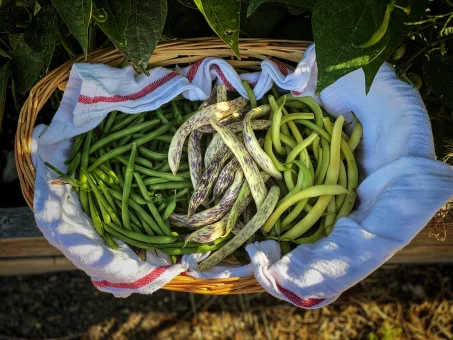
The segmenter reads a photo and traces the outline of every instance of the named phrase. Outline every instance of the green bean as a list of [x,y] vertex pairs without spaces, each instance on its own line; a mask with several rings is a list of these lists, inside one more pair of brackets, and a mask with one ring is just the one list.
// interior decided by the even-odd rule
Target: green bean
[[131,136],[133,135],[129,135],[127,136],[126,136],[118,140],[117,145],[117,147],[120,147],[125,145],[131,141],[133,137]]
[[105,233],[104,236],[104,240],[108,247],[109,246],[111,249],[115,250],[119,249],[119,247],[115,241],[113,239],[108,233]]
[[169,255],[181,255],[198,253],[202,253],[216,250],[220,248],[224,245],[225,241],[224,243],[215,244],[211,245],[203,245],[196,248],[187,248],[189,247],[183,248],[159,248],[161,251]]
[[164,214],[163,212],[162,217],[164,220],[168,220],[168,219],[173,212],[175,211],[176,205],[176,195],[177,195],[176,193],[173,197],[173,201],[170,202],[165,209]]
[[142,146],[138,148],[140,154],[144,157],[152,161],[158,160],[156,161],[165,160],[166,160],[168,156],[167,154],[155,152],[148,149]]
[[[179,189],[192,188],[192,184],[190,180],[186,181],[172,182],[160,183],[154,184],[152,184],[148,187],[152,190],[168,190]],[[146,179],[145,182],[146,184]]]
[[[111,127],[110,132],[114,133],[115,132],[120,130],[134,122],[136,120],[143,117],[141,116],[145,113],[139,113],[137,114],[127,114],[127,116],[123,119],[117,123],[116,123]],[[131,124],[134,125],[136,124]]]
[[138,172],[134,172],[134,178],[138,186],[140,192],[145,201],[150,202],[151,200],[150,196],[144,183],[142,178]]
[[[111,134],[101,139],[95,143],[90,147],[90,154],[94,152],[104,146],[116,140],[124,137],[131,136],[135,138],[133,134],[138,131],[142,130],[144,128],[152,127],[157,125],[161,122],[157,119],[153,119],[155,120],[151,120],[135,125],[133,125],[124,129]],[[146,137],[147,135],[142,136]]]
[[104,183],[113,188],[117,190],[121,190],[121,188],[106,172],[99,168],[100,169],[95,169],[94,172],[97,178],[101,179]]
[[105,226],[105,229],[116,238],[128,244],[129,245],[131,245],[140,249],[158,249],[155,245],[142,242],[132,239],[117,231],[111,226],[115,224],[110,223]]
[[280,139],[283,143],[287,145],[291,148],[292,148],[296,147],[297,143],[295,139],[282,133],[280,133]]
[[314,139],[313,146],[313,153],[317,162],[319,161],[319,154],[320,156],[319,147],[320,139],[319,134],[315,140]]
[[[132,149],[132,143],[126,145],[108,152],[104,155],[98,159],[90,166],[88,170],[90,171],[110,159],[120,155]],[[136,146],[140,146],[154,139],[158,136],[165,132],[169,129],[169,125],[165,125],[160,127],[145,137],[135,140],[134,142]]]
[[291,252],[291,248],[289,242],[283,241],[281,242],[280,243],[280,244],[282,252],[282,256],[283,256]]
[[119,185],[122,187],[120,188],[124,187],[124,178],[122,174],[121,168],[119,164],[115,164],[115,172],[117,176],[119,183]]
[[[165,179],[169,181],[183,181],[186,179],[185,178],[178,175],[174,175],[170,173],[161,172],[149,169],[141,166],[135,165],[135,171],[141,174],[146,175],[151,177],[155,177]],[[127,161],[122,157],[117,155],[116,159],[120,160],[123,164],[127,164]]]
[[68,168],[66,174],[67,176],[72,177],[74,174],[80,163],[81,159],[81,152],[78,152],[74,158],[71,161],[68,166]]
[[[158,235],[159,234],[155,232],[149,223],[147,223],[143,217],[139,214],[137,214],[137,218],[139,219],[140,223],[144,230],[147,235],[152,236]],[[132,208],[130,211],[134,211]]]
[[185,195],[189,192],[189,189],[187,188],[178,192],[174,192],[176,193],[172,196],[168,197],[163,200],[165,202],[170,202],[181,197]]
[[[58,169],[47,162],[43,163],[50,169],[54,171],[55,172],[66,181],[73,186],[78,187],[82,186],[81,185],[81,183],[75,179],[67,175]],[[87,211],[89,211],[88,209]]]
[[251,110],[257,107],[256,98],[250,86],[246,80],[244,80],[243,79],[242,84],[249,98]]
[[[289,239],[290,240],[295,239],[302,235],[317,222],[326,209],[330,201],[332,195],[347,193],[349,194],[345,201],[346,202],[349,196],[354,196],[355,200],[354,192],[343,191],[335,194],[320,195],[316,203],[307,215],[291,229],[286,232],[281,238],[285,240]],[[341,138],[341,134],[344,121],[344,117],[340,115],[335,122],[332,136],[332,140],[330,154],[329,167],[326,175],[325,186],[337,186],[345,190],[342,186],[337,185],[338,177],[340,169],[340,146],[347,145]],[[305,190],[308,190],[318,186],[314,186]]]
[[[128,200],[127,202],[130,207],[136,212],[139,219],[143,219],[152,229],[157,235],[162,235],[162,234],[159,227],[153,219],[146,212],[142,207],[132,200]],[[111,195],[115,198],[122,201],[122,197],[121,193],[117,192],[114,190],[109,188],[108,190]]]
[[184,119],[183,118],[180,110],[176,104],[176,102],[174,101],[172,101],[171,104],[174,115],[176,119],[179,124],[183,124],[184,123]]
[[[158,118],[159,118],[163,125],[164,124],[168,124],[170,123],[168,119],[163,115],[163,112],[161,108],[159,108],[155,111]],[[176,127],[172,125],[170,129],[171,132],[175,133],[176,131]]]
[[83,147],[79,174],[80,186],[80,191],[79,196],[82,207],[84,212],[87,213],[89,212],[89,205],[87,193],[88,188],[87,177],[87,169],[89,157],[89,150],[91,142],[92,135],[92,131],[90,131],[86,134],[85,141]]
[[90,210],[90,216],[93,222],[96,231],[100,236],[104,236],[104,231],[101,219],[100,218],[99,213],[95,205],[93,195],[92,193],[88,193],[88,198]]
[[138,227],[140,226],[131,221],[131,225],[132,231],[138,233],[142,233],[142,231],[140,227]]
[[111,207],[110,205],[98,189],[93,177],[91,174],[87,174],[87,180],[92,190],[101,209],[101,213],[104,210],[103,214],[103,218],[106,223],[111,217],[111,220],[120,225],[121,225],[121,222],[117,216],[115,210],[114,212],[114,207]]
[[81,134],[75,137],[75,138],[71,152],[65,162],[65,164],[69,164],[77,154],[78,154],[81,147],[83,145],[85,134]]
[[283,171],[288,170],[277,158],[273,152],[272,143],[272,134],[271,129],[269,129],[266,134],[264,145],[264,148],[266,153],[271,159],[275,166],[279,171]]
[[149,169],[153,169],[154,166],[153,166],[152,162],[144,158],[140,157],[136,157],[136,159],[135,161],[137,165],[140,165],[144,167]]
[[[133,223],[140,226],[141,222],[135,214],[132,209],[129,210],[129,214],[131,221],[131,223]],[[121,200],[115,199],[114,197],[114,202],[116,206],[120,209],[121,209]]]
[[164,235],[171,236],[171,231],[170,229],[164,221],[164,220],[159,213],[156,207],[153,202],[148,202],[147,206],[151,212],[152,215],[156,221],[159,227],[162,231]]
[[134,169],[134,165],[136,153],[136,149],[137,147],[135,141],[132,145],[132,149],[127,166],[124,180],[124,184],[122,196],[122,218],[123,224],[126,229],[131,230],[129,214],[128,213],[128,205],[129,197],[131,193],[132,183]]
[[126,230],[119,227],[114,224],[109,224],[108,226],[115,230],[117,232],[131,239],[142,242],[156,244],[168,244],[177,241],[177,237],[167,236],[150,236],[135,232]]
[[117,112],[118,111],[114,111],[110,112],[108,117],[104,126],[104,128],[103,132],[105,135],[108,134],[111,128],[116,116]]
[[284,105],[285,101],[279,106],[278,107],[273,96],[269,96],[269,100],[272,110],[273,114],[272,119],[271,134],[272,132],[272,142],[275,149],[278,154],[282,155],[286,154],[285,149],[281,144],[280,137],[279,139],[280,133],[280,124],[282,116],[282,109]]
[[161,183],[165,183],[170,182],[166,179],[158,178],[148,178],[144,179],[144,184],[147,185],[157,184]]
[[96,173],[88,174],[94,176],[94,179],[96,179],[96,181],[100,189],[107,201],[113,209],[115,209],[115,205],[113,200],[111,197],[108,193],[106,188],[103,182],[96,174]]

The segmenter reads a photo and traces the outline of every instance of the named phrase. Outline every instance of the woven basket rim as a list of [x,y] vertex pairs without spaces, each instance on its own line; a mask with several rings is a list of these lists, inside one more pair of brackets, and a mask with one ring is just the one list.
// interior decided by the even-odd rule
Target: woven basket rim
[[[163,42],[158,45],[149,61],[148,67],[167,66],[185,63],[189,64],[209,56],[215,56],[223,58],[235,67],[242,65],[244,69],[253,70],[259,69],[260,60],[276,58],[280,61],[297,62],[301,59],[305,50],[312,42],[296,40],[263,39],[255,38],[240,38],[239,47],[242,59],[238,61],[231,50],[224,42],[217,38],[204,37],[200,38],[177,39]],[[85,61],[83,55],[75,57],[59,66],[50,72],[33,86],[20,112],[15,139],[15,159],[22,192],[29,207],[33,210],[33,200],[35,173],[31,158],[31,136],[38,113],[56,89],[64,89],[72,65],[77,62],[102,63],[117,67],[124,57],[116,48],[105,48],[91,52]],[[203,294],[238,294],[264,292],[264,290],[254,277],[249,277],[202,280],[182,275],[179,275],[162,288],[166,289]]]

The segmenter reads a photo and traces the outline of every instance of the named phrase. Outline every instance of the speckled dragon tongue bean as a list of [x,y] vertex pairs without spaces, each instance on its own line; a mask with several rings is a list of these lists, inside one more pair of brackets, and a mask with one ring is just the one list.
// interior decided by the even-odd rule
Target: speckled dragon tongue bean
[[[211,142],[206,149],[204,161],[206,168],[211,162],[216,153],[216,149],[225,144],[220,136],[220,135],[216,133],[213,138]],[[256,120],[251,122],[252,130],[266,130],[270,128],[272,124],[272,122],[268,120]],[[235,133],[242,132],[244,125],[241,119],[241,122],[234,123],[227,126]],[[212,128],[214,131],[215,133],[215,128]]]
[[221,248],[212,254],[198,265],[198,271],[206,271],[210,269],[241,246],[244,243],[260,228],[271,214],[277,203],[279,198],[280,190],[277,186],[273,186],[270,190],[269,193],[255,215],[247,225],[241,230],[227,243]]
[[[229,126],[236,123],[241,123],[246,114],[250,111],[250,107],[248,106],[239,111],[234,113],[227,117],[218,121],[219,125],[222,126]],[[204,133],[215,133],[215,129],[211,126],[209,125],[205,125],[198,128],[196,129]]]
[[187,215],[172,214],[169,218],[170,223],[176,226],[190,228],[195,228],[208,225],[219,220],[228,213],[235,202],[238,196],[244,181],[244,175],[242,171],[236,173],[235,178],[232,184],[225,193],[220,202],[213,207],[192,215],[189,219]]
[[236,171],[241,171],[239,161],[235,158],[233,158],[222,170],[217,180],[213,190],[212,200],[214,201],[222,195],[232,183],[234,179]]
[[197,187],[194,192],[189,203],[188,214],[189,218],[193,214],[200,204],[208,200],[212,187],[217,179],[225,163],[232,155],[232,153],[228,147],[224,145],[218,152],[216,156],[210,165],[205,171],[202,176],[199,182]]
[[243,135],[245,146],[247,150],[260,168],[268,173],[272,176],[277,179],[281,179],[282,175],[280,171],[276,168],[271,159],[260,146],[257,139],[254,134],[252,124],[252,119],[261,117],[269,114],[270,110],[270,105],[262,105],[250,111],[245,117],[243,124]]
[[194,190],[196,189],[200,180],[202,176],[202,158],[201,143],[202,133],[196,130],[195,130],[189,135],[188,148],[188,159],[189,163],[190,175]]
[[173,137],[170,144],[168,156],[168,163],[173,174],[176,175],[179,166],[183,145],[186,138],[191,132],[201,126],[209,124],[210,120],[217,121],[243,109],[248,103],[247,99],[240,97],[228,102],[224,102],[211,105],[201,110],[194,115],[182,124]]
[[252,195],[258,208],[261,206],[267,195],[267,190],[260,174],[257,166],[245,147],[232,131],[228,128],[218,126],[215,120],[211,119],[211,123],[226,144],[237,158],[241,166],[247,181],[249,183]]

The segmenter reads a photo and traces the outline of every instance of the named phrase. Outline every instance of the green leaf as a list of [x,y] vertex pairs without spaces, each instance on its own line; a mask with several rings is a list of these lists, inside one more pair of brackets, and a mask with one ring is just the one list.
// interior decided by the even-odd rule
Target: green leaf
[[247,16],[250,17],[255,10],[262,4],[264,3],[277,2],[281,3],[286,4],[288,9],[290,13],[295,15],[300,14],[306,11],[306,9],[315,6],[318,0],[250,0],[247,11]]
[[[43,69],[47,70],[47,69],[52,57],[56,42],[56,30],[54,30],[42,38],[44,49],[40,52],[35,52],[28,46],[24,40],[24,34],[9,35],[9,39],[14,53],[12,63],[12,67],[13,77],[15,81],[16,88],[19,94],[25,94],[33,85]],[[53,23],[56,25],[56,16]],[[40,13],[45,10],[43,8]]]
[[400,44],[412,27],[403,24],[404,22],[415,21],[421,17],[427,4],[428,0],[412,0],[398,1],[398,5],[405,7],[411,5],[411,11],[410,15],[405,14],[402,10],[395,8],[391,15],[389,27],[383,38],[377,43],[369,48],[361,49],[356,46],[368,40],[382,23],[387,3],[379,0],[320,0],[313,10],[313,29],[316,46],[318,69],[318,77],[317,92],[321,91],[341,77],[363,66],[366,77],[366,91],[368,91],[376,73],[382,64]]
[[446,55],[442,56],[430,55],[430,60],[425,59],[422,70],[423,70],[423,77],[427,85],[433,94],[437,97],[453,111],[453,94],[452,90],[453,78],[453,56],[448,56]]
[[248,18],[247,17],[246,8],[241,13],[241,32],[245,32],[251,37],[267,37],[268,34],[276,24],[284,15],[286,12],[285,6],[277,6],[269,4],[265,4],[261,6]]
[[61,0],[52,0],[52,3],[57,10],[61,18],[66,24],[71,32],[80,44],[85,55],[87,57],[88,49],[88,30],[91,18],[92,8],[92,0],[77,0],[73,1]]
[[240,55],[238,46],[238,42],[240,25],[240,16],[241,2],[236,0],[194,0],[199,10],[204,16],[211,27],[224,42],[231,47],[236,56],[240,59]]
[[6,92],[8,80],[9,78],[10,64],[6,58],[1,58],[0,56],[0,64],[4,64],[0,67],[0,131],[1,129],[2,123],[4,115],[5,102],[6,98]]
[[41,9],[37,15],[33,17],[31,24],[26,28],[24,35],[24,40],[29,47],[35,52],[37,53],[41,52],[47,48],[49,48],[48,44],[54,45],[55,38],[56,34],[57,22],[57,15],[53,7],[49,5]]
[[95,0],[93,2],[99,10],[103,10],[107,17],[106,21],[97,23],[104,33],[110,38],[117,48],[141,70],[146,71],[148,61],[160,38],[163,30],[167,13],[167,4],[166,0]]

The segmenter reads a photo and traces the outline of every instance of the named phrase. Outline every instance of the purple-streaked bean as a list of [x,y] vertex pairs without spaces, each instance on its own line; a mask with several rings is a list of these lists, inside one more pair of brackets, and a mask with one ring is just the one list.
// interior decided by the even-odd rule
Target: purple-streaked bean
[[205,271],[209,270],[218,263],[237,249],[243,244],[252,236],[254,235],[256,231],[262,227],[262,226],[272,213],[279,199],[280,190],[277,186],[273,186],[269,191],[269,193],[250,222],[229,241],[223,246],[209,256],[198,265],[198,271]]
[[188,228],[190,229],[197,228],[211,224],[223,218],[233,206],[237,200],[237,198],[242,188],[244,180],[244,176],[242,172],[237,172],[233,183],[227,191],[218,204],[213,207],[193,215],[188,218],[187,215],[171,214],[168,221],[175,226]]
[[202,109],[208,106],[216,103],[217,97],[217,85],[215,85],[212,89],[210,94],[209,96],[205,101],[200,104],[199,109]]
[[173,174],[176,175],[179,166],[183,145],[186,138],[191,132],[201,126],[209,124],[211,120],[216,121],[226,117],[240,110],[246,106],[248,102],[245,98],[240,97],[228,102],[224,102],[211,105],[199,111],[181,125],[172,138],[169,149],[168,158],[168,163]]
[[222,170],[217,180],[213,190],[213,196],[212,201],[213,201],[220,197],[225,191],[231,185],[234,180],[235,174],[238,170],[242,172],[240,165],[237,159],[233,158]]
[[201,228],[193,232],[187,237],[185,241],[188,242],[209,243],[213,242],[224,234],[225,226],[218,224],[215,223]]
[[273,177],[277,179],[282,179],[282,175],[280,171],[276,168],[271,159],[260,146],[256,137],[253,131],[252,123],[252,119],[262,117],[269,114],[271,107],[268,105],[263,105],[251,110],[245,117],[243,123],[243,136],[246,148],[249,153],[259,167],[263,170],[268,173]]
[[188,217],[194,214],[195,210],[199,207],[199,205],[208,200],[211,190],[221,171],[224,166],[225,162],[230,158],[232,154],[230,150],[227,146],[224,146],[218,153],[213,161],[203,174],[199,182],[197,187],[194,192],[189,203],[188,212]]
[[[214,157],[215,157],[217,150],[225,144],[219,134],[215,133],[212,139],[210,143],[206,149],[204,159],[205,167],[208,167]],[[266,120],[256,120],[252,122],[252,130],[265,130],[269,129],[273,122]],[[228,126],[234,133],[241,132],[244,126],[241,118],[241,122],[235,123]],[[211,126],[214,131],[216,130]]]
[[196,130],[193,130],[189,137],[188,146],[188,159],[189,163],[190,175],[194,190],[196,189],[201,178],[202,174],[202,158],[201,143],[202,133]]
[[[238,221],[239,216],[245,211],[251,202],[253,198],[250,189],[249,185],[246,181],[242,186],[241,190],[238,195],[237,199],[230,211],[228,215],[227,224],[224,236],[227,236],[235,227]],[[269,180],[270,176],[268,173],[262,172],[260,174],[263,181],[265,184]]]
[[225,85],[223,84],[219,84],[217,87],[217,102],[226,102],[227,100],[227,89]]
[[224,142],[230,149],[238,160],[244,173],[246,179],[249,184],[252,195],[257,207],[260,208],[264,201],[267,195],[267,190],[260,174],[257,166],[245,147],[234,133],[228,128],[219,126],[214,119],[211,119],[211,125],[213,125],[217,132],[221,137]]
[[[243,120],[245,115],[233,121],[233,114],[225,119],[218,122],[219,126],[227,126],[235,132],[239,132],[243,130]],[[253,130],[266,130],[270,128],[272,124],[272,122],[268,120],[257,120],[252,122],[252,126]],[[209,125],[204,125],[196,130],[206,133],[215,133],[215,129]],[[246,113],[250,111],[244,110]]]

